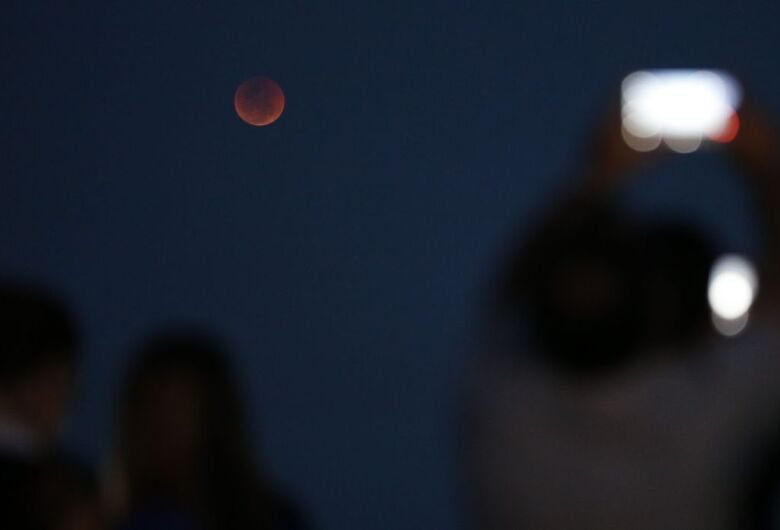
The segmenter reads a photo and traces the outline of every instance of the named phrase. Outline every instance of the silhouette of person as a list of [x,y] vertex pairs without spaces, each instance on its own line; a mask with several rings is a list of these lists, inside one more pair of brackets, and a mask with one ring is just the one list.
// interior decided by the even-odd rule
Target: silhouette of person
[[66,305],[46,288],[37,285],[2,279],[0,283],[0,515],[2,528],[38,529],[52,528],[60,514],[46,508],[44,482],[51,450],[68,409],[73,386],[79,341],[75,322]]
[[67,455],[59,454],[48,458],[44,465],[39,484],[40,496],[38,508],[55,515],[50,526],[51,530],[99,530],[105,527],[97,480],[91,470],[75,459]]
[[[768,415],[774,413],[772,435],[760,441],[748,461],[752,467],[751,479],[745,490],[744,505],[746,520],[742,527],[751,530],[773,530],[780,529],[780,412],[769,408]],[[747,113],[742,116],[743,130],[740,147],[745,153],[743,157],[760,183],[761,201],[765,216],[770,224],[768,231],[776,230],[780,222],[780,211],[774,201],[780,194],[780,133],[767,119],[765,114],[750,106]],[[776,266],[773,271],[767,267],[765,275],[776,274],[779,249],[776,242],[773,247],[767,249],[767,261]],[[776,278],[772,276],[766,279],[770,282],[770,286],[776,296]]]
[[122,521],[120,528],[135,530],[156,528],[187,529],[230,529],[297,530],[305,527],[300,515],[286,498],[282,497],[266,474],[260,472],[252,453],[246,417],[221,343],[208,333],[184,329],[170,329],[153,335],[142,344],[128,378],[120,404],[117,447],[118,481],[114,502],[116,517]]
[[526,243],[516,245],[500,276],[482,336],[479,359],[467,382],[466,479],[473,527],[483,530],[514,529],[716,529],[742,527],[740,497],[748,479],[744,461],[767,431],[773,411],[780,412],[780,335],[777,330],[779,293],[776,274],[780,244],[780,172],[777,160],[780,144],[749,101],[740,112],[743,130],[728,150],[746,174],[766,229],[765,254],[761,263],[762,292],[751,312],[751,327],[736,339],[718,337],[709,324],[707,289],[709,272],[717,251],[704,235],[676,220],[641,222],[620,211],[614,195],[637,167],[656,157],[630,150],[622,140],[616,115],[600,131],[581,172],[577,187],[541,224]]

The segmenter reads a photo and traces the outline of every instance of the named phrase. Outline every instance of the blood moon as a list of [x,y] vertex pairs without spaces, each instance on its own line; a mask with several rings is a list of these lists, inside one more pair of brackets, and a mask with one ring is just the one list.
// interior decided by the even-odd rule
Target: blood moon
[[285,103],[284,93],[276,82],[268,77],[257,76],[249,79],[240,84],[235,93],[234,100],[234,106],[237,114],[245,122],[255,126],[266,126],[276,121],[283,112]]

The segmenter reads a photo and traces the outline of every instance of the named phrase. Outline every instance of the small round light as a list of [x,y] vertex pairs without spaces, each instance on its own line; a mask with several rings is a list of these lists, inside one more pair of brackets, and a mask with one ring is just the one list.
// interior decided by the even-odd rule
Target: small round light
[[727,320],[734,320],[742,318],[747,314],[755,298],[758,286],[757,274],[753,265],[748,259],[737,255],[727,255],[719,258],[713,266],[711,271],[708,290],[708,301],[713,312],[717,317]]

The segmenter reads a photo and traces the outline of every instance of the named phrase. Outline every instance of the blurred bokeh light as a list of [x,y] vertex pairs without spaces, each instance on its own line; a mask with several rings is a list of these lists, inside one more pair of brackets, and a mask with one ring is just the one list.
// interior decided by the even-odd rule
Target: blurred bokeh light
[[630,147],[639,151],[648,151],[660,145],[660,138],[671,149],[679,153],[689,153],[697,150],[705,137],[720,142],[730,142],[736,135],[738,124],[734,119],[741,97],[741,90],[737,81],[730,75],[722,72],[705,70],[658,70],[635,72],[627,76],[622,82],[622,120],[626,142]]
[[745,329],[750,309],[757,293],[758,285],[758,276],[755,268],[751,262],[745,257],[733,254],[721,256],[715,263],[711,271],[708,290],[708,299],[713,315],[713,322],[717,330],[725,335],[734,335]]

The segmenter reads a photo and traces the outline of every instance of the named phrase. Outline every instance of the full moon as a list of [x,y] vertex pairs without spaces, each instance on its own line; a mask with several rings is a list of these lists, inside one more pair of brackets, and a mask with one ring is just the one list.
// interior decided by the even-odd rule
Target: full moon
[[284,93],[275,81],[267,77],[257,76],[244,81],[236,90],[234,98],[234,105],[239,118],[253,126],[266,126],[276,121],[283,112],[285,101]]

